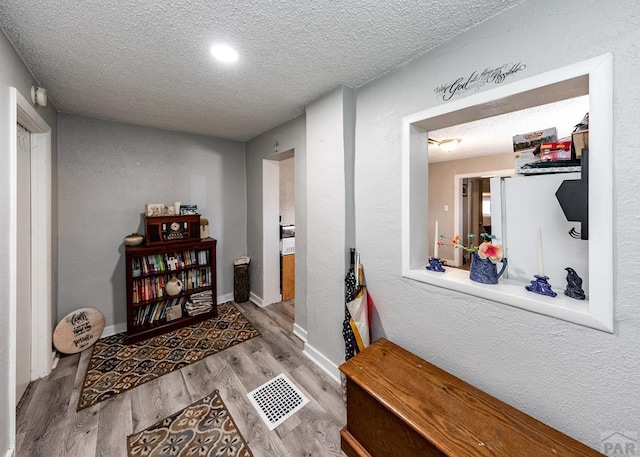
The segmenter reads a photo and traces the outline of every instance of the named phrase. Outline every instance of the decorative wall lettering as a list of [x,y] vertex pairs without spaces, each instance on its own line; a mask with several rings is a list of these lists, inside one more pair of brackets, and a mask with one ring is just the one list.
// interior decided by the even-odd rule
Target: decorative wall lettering
[[495,68],[486,68],[483,72],[474,71],[467,77],[461,77],[450,83],[445,83],[435,88],[434,91],[437,95],[441,95],[444,101],[448,101],[457,95],[470,91],[479,91],[480,88],[488,84],[501,84],[507,77],[512,76],[526,68],[526,65],[521,62],[516,63],[507,63]]

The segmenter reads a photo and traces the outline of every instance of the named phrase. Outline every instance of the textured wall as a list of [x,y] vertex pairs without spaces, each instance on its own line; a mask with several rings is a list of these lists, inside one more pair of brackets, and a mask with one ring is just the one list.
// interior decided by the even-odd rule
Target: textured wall
[[345,193],[345,263],[345,273],[350,263],[350,248],[357,248],[355,232],[355,200],[354,196],[355,164],[355,132],[356,108],[355,89],[344,86],[342,90],[343,92],[343,133],[344,155]]
[[[368,285],[377,305],[374,315],[374,336],[383,335],[467,381],[597,449],[606,431],[640,431],[640,309],[637,298],[640,251],[638,243],[640,210],[637,148],[640,138],[637,127],[640,111],[637,83],[640,70],[640,4],[634,0],[622,0],[614,2],[569,0],[565,2],[545,0],[526,2],[474,28],[459,37],[357,90],[356,162],[356,215],[358,244],[366,259]],[[528,66],[511,81],[609,52],[614,53],[614,184],[615,332],[609,334],[489,301],[401,278],[401,117],[445,102],[433,92],[435,87],[476,70],[509,62],[522,62]],[[562,28],[548,34],[544,27],[555,20],[562,22]]]
[[247,251],[252,260],[250,270],[251,292],[262,299],[263,293],[263,253],[262,230],[263,220],[262,203],[263,183],[262,179],[263,159],[268,159],[274,155],[274,142],[279,142],[278,150],[284,152],[293,149],[295,156],[295,207],[296,229],[296,300],[295,320],[297,325],[306,330],[307,313],[306,309],[307,283],[306,261],[307,257],[306,243],[300,240],[307,239],[307,194],[306,169],[307,165],[306,152],[306,123],[305,116],[301,115],[278,127],[262,134],[245,143],[246,159],[247,193]]
[[218,240],[217,265],[217,296],[233,293],[233,258],[246,252],[246,191],[244,149],[240,142],[190,134],[172,132],[69,115],[60,114],[59,171],[59,318],[76,308],[88,306],[99,309],[105,316],[106,326],[126,322],[126,310],[123,236],[133,232],[144,233],[143,214],[145,203],[160,203],[171,204],[175,201],[197,204],[201,214],[208,219],[210,236]]
[[[3,216],[3,220],[8,224],[10,199],[8,156],[10,137],[8,129],[9,125],[9,114],[12,107],[9,102],[10,87],[15,87],[26,99],[30,101],[30,87],[38,84],[33,77],[2,32],[0,32],[0,148],[3,165],[0,169],[0,212]],[[10,339],[9,300],[9,238],[5,236],[0,241],[0,259],[4,259],[0,268],[0,312],[4,318],[0,320],[0,387],[0,444],[0,455],[4,455],[9,448],[13,439],[9,432],[9,416],[14,414],[9,405],[9,343]],[[50,104],[44,108],[37,108],[39,113],[52,129],[52,158],[54,170],[57,159],[57,115],[55,107]],[[55,189],[56,177],[54,172],[53,181],[53,211],[52,216],[54,228],[57,217],[55,206],[57,199]],[[54,243],[53,250],[53,287],[55,293],[56,281],[55,283],[56,268],[55,259],[57,251]],[[53,240],[56,235],[55,227],[52,231]],[[56,304],[54,298],[53,305],[54,317]]]
[[280,161],[279,176],[280,182],[279,191],[281,224],[295,224],[295,157],[292,158]]
[[344,344],[341,334],[341,323],[344,316],[344,277],[349,235],[349,220],[353,215],[347,216],[346,163],[351,159],[349,150],[345,148],[345,125],[352,116],[350,104],[344,101],[352,90],[344,87],[339,87],[311,103],[306,109],[307,123],[308,234],[307,241],[308,259],[307,264],[308,278],[307,319],[308,344],[334,362],[344,361]]

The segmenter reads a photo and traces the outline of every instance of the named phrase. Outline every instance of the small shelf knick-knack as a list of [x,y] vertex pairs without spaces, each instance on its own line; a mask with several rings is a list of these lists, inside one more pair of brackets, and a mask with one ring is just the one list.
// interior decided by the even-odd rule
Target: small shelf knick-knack
[[582,278],[576,273],[574,269],[570,267],[566,267],[567,275],[566,279],[567,281],[567,286],[564,292],[564,294],[572,298],[579,300],[585,300],[586,296],[584,291],[582,288]]
[[173,296],[177,295],[182,292],[183,288],[183,284],[181,280],[180,281],[174,273],[171,278],[165,285],[165,290],[168,295]]
[[426,267],[427,270],[440,272],[444,272],[446,271],[443,267],[443,263],[440,258],[434,257],[429,258],[429,263]]
[[557,293],[552,290],[551,286],[548,282],[548,277],[544,276],[534,275],[536,279],[532,280],[530,285],[526,286],[525,285],[525,289],[531,292],[552,297],[556,297]]

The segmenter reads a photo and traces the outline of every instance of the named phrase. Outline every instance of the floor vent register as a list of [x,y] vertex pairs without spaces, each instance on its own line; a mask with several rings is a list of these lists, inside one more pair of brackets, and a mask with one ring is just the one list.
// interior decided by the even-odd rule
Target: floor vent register
[[283,373],[276,377],[247,394],[251,402],[269,429],[271,431],[306,405],[310,401]]

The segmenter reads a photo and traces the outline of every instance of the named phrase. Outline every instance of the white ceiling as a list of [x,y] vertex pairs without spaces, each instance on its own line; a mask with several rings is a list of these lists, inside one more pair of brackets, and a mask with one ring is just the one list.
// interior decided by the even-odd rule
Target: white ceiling
[[581,122],[585,114],[589,112],[589,95],[583,95],[578,97],[538,106],[474,121],[435,130],[429,132],[429,137],[441,141],[447,139],[461,139],[460,145],[453,151],[446,151],[439,147],[429,145],[428,150],[430,163],[507,153],[513,152],[513,136],[555,127],[558,139],[570,136],[576,124]]
[[[0,5],[0,25],[40,84],[47,89],[51,100],[60,111],[92,117],[245,141],[302,113],[309,102],[340,84],[357,87],[515,5],[525,0],[297,0],[210,0],[134,1],[112,0],[1,0]],[[235,66],[219,64],[209,56],[208,47],[216,41],[224,41],[236,47],[242,57]]]

